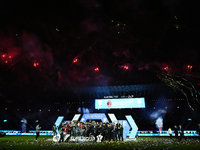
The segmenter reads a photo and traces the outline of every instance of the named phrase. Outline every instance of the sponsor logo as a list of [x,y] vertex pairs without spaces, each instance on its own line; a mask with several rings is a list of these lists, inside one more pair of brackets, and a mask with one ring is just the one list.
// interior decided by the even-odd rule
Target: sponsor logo
[[112,106],[112,103],[109,99],[107,102],[107,106],[110,107]]

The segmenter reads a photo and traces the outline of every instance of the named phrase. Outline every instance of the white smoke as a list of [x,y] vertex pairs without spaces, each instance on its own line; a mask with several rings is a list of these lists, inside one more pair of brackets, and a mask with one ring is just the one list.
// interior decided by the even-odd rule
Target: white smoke
[[81,112],[81,108],[79,106],[78,111],[80,114]]
[[158,110],[153,112],[150,116],[151,119],[156,119],[160,117],[165,115],[166,114],[166,110],[162,109],[160,109]]
[[160,110],[154,111],[155,112],[151,113],[150,118],[155,121],[156,126],[159,130],[161,134],[162,131],[163,125],[163,118],[166,113],[166,110],[162,109],[158,109]]
[[26,128],[27,120],[24,118],[22,118],[22,123],[23,121],[21,128],[22,126],[22,133],[26,133]]
[[82,108],[83,114],[89,114],[90,113],[88,108],[83,108],[85,107]]
[[164,118],[160,117],[158,119],[157,117],[156,123],[155,123],[157,128],[159,129],[160,133],[162,132],[163,124],[163,119]]

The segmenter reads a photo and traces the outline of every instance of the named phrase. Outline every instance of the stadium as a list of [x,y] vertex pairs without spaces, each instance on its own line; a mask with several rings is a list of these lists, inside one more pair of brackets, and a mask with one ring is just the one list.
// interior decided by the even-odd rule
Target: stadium
[[[200,116],[200,80],[199,46],[198,42],[199,28],[196,18],[199,10],[194,0],[193,4],[189,2],[158,0],[151,2],[146,0],[108,1],[93,0],[81,1],[59,1],[37,2],[33,1],[21,2],[14,2],[7,0],[0,5],[1,18],[0,33],[0,149],[55,149],[68,149],[83,148],[92,149],[96,148],[103,149],[122,149],[126,148],[137,149],[178,149],[199,148]],[[123,141],[107,139],[97,142],[97,135],[107,129],[100,130],[99,123],[112,126],[118,122],[122,125],[122,133]],[[82,133],[80,127],[80,123],[89,127],[91,124],[97,128],[98,134],[85,133],[85,138],[93,137],[93,140],[81,140]],[[77,129],[71,133],[70,125],[73,121]],[[110,137],[118,135],[118,130],[114,133],[110,133]],[[55,124],[57,129],[55,135],[52,128]],[[59,143],[63,133],[66,139]],[[71,139],[76,135],[75,141]],[[168,128],[172,130],[171,135]]]

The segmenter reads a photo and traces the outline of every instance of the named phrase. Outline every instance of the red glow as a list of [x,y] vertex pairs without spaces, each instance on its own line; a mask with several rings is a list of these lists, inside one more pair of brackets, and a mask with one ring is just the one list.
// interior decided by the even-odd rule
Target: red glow
[[4,54],[2,56],[4,59],[6,55]]
[[99,71],[99,68],[98,67],[93,70],[98,71]]
[[127,70],[130,68],[128,66],[124,66],[124,69]]
[[196,84],[199,86],[200,86],[200,83]]
[[163,69],[165,70],[169,69],[168,68],[168,66]]
[[12,58],[12,56],[9,56],[9,58]]
[[39,64],[40,63],[36,63],[37,67]]
[[79,59],[75,59],[74,58],[73,63],[76,63],[78,60]]
[[189,68],[190,68],[190,65],[186,66]]
[[7,110],[7,108],[4,109]]
[[8,63],[8,61],[5,61],[5,63]]
[[34,65],[35,68],[37,65],[37,63],[32,64]]
[[192,67],[194,66],[190,66],[190,70]]

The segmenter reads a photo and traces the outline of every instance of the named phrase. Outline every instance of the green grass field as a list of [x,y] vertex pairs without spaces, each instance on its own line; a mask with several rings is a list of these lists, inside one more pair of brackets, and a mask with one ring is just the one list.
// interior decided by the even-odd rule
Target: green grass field
[[200,139],[196,138],[188,138],[185,142],[184,138],[181,142],[178,142],[175,138],[171,140],[167,137],[138,137],[136,141],[126,142],[108,142],[106,141],[102,143],[66,143],[68,142],[61,143],[57,143],[50,141],[48,141],[48,139],[52,139],[52,136],[40,136],[36,142],[35,140],[35,136],[3,136],[5,137],[0,137],[0,150],[4,149],[7,150],[54,150],[67,149],[71,150],[80,149],[84,149],[88,150],[92,149],[101,150],[101,149],[105,150],[110,149],[108,150],[117,149],[136,150],[149,149],[165,149],[165,150],[169,149],[173,149],[188,150],[200,149]]

